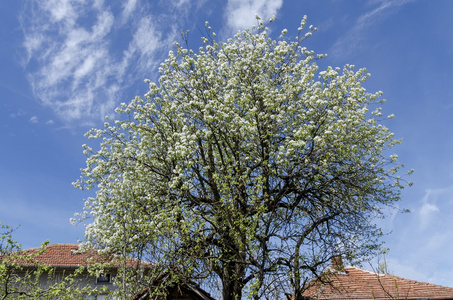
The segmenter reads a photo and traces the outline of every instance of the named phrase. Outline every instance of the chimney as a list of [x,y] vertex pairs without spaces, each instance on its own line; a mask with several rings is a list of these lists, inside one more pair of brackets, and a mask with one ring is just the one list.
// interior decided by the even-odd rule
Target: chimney
[[332,266],[331,264],[331,269],[336,270],[334,271],[344,272],[344,265],[342,260],[342,256],[340,255],[336,255],[331,258]]

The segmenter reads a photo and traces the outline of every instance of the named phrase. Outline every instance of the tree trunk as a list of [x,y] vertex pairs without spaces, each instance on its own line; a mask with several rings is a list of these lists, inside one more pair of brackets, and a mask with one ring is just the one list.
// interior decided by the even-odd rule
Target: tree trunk
[[242,276],[238,276],[236,269],[238,269],[238,266],[233,266],[232,268],[228,268],[224,270],[222,281],[222,292],[223,300],[240,300],[242,297],[242,288],[243,290]]

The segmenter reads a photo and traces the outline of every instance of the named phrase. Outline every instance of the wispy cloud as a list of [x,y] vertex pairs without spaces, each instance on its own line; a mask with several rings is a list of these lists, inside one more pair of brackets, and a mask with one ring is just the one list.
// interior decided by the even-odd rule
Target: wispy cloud
[[[434,188],[426,190],[425,194],[418,209],[418,222],[421,230],[428,229],[432,230],[440,226],[445,226],[445,224],[442,224],[444,220],[436,218],[436,214],[441,211],[447,212],[452,210],[453,205],[453,186],[442,188]],[[449,219],[452,216],[448,216]],[[446,214],[442,214],[443,216]]]
[[38,119],[38,117],[34,116],[32,116],[29,120],[29,122],[35,124],[39,122]]
[[263,20],[268,20],[273,16],[277,14],[283,3],[283,0],[251,0],[247,1],[239,0],[229,0],[226,8],[225,15],[227,21],[227,25],[232,31],[236,31],[240,29],[244,29],[256,25],[256,21],[255,17],[256,15],[260,16]]
[[435,192],[437,191],[427,190],[424,197],[422,201],[422,204],[418,212],[420,220],[419,225],[421,229],[426,229],[430,222],[434,214],[434,213],[439,212],[439,208],[434,203],[430,203],[430,201],[436,201],[430,198],[432,198],[433,197],[433,193],[437,193]]
[[179,8],[189,5],[190,0],[173,0],[172,3],[173,1],[173,6],[176,6],[174,7]]
[[366,33],[369,28],[375,26],[386,18],[389,14],[396,12],[399,8],[408,3],[415,0],[376,0],[374,1],[369,1],[369,5],[376,5],[378,6],[365,13],[358,18],[354,26],[343,36],[337,41],[329,52],[334,56],[348,55],[352,53],[360,50],[363,39],[366,37]]
[[[428,282],[434,282],[448,286],[453,286],[453,274],[451,262],[451,251],[449,246],[453,241],[453,224],[451,221],[453,209],[453,186],[448,186],[444,187],[432,188],[426,190],[422,198],[418,201],[412,204],[411,213],[402,215],[399,218],[398,227],[394,228],[395,240],[390,247],[389,260],[388,262],[391,270],[398,276]],[[446,262],[438,266],[439,261]]]
[[[98,0],[88,4],[84,1],[60,0],[45,0],[41,1],[33,1],[25,10],[21,19],[24,33],[24,47],[26,51],[24,66],[35,95],[44,105],[52,109],[64,122],[71,123],[83,121],[89,122],[95,118],[99,119],[112,112],[117,103],[124,100],[122,92],[134,83],[150,77],[155,68],[165,57],[165,51],[178,36],[177,25],[179,19],[174,19],[170,22],[155,17],[148,5],[137,0],[129,0],[120,7]],[[172,11],[178,8],[178,16],[183,19],[189,13],[185,6],[190,4],[180,0],[174,3],[162,4],[171,6]],[[129,99],[136,95],[128,95]]]
[[14,113],[11,113],[10,116],[12,118],[16,118],[21,117],[25,115],[27,115],[25,114],[27,113],[22,110],[19,111]]
[[146,63],[160,47],[161,38],[161,34],[153,23],[151,17],[145,17],[141,19],[141,20],[130,44],[129,51],[126,55],[135,54],[139,54],[139,65],[150,67]]
[[137,0],[129,0],[123,4],[123,9],[121,17],[122,18],[122,22],[123,24],[127,22],[132,17],[135,10],[137,6]]

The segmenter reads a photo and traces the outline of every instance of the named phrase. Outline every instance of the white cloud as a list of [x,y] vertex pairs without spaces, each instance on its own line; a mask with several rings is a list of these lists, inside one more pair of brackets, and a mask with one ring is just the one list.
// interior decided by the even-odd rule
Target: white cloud
[[[140,22],[136,25],[127,27],[131,35],[121,37],[122,43],[115,49],[111,44],[119,42],[111,38],[114,34],[115,15],[108,5],[104,5],[103,1],[96,1],[92,6],[82,1],[64,1],[48,0],[35,3],[32,9],[23,13],[32,15],[22,18],[24,34],[24,45],[28,56],[25,62],[25,67],[28,71],[28,78],[36,96],[45,105],[51,108],[64,121],[71,122],[82,119],[103,118],[106,112],[111,112],[121,96],[111,91],[119,92],[118,86],[126,87],[137,80],[134,76],[125,77],[122,71],[139,69],[143,70],[161,60],[155,56],[155,49],[165,46],[160,40],[160,35],[151,19],[146,17],[146,22]],[[129,17],[136,9],[137,1],[131,0],[124,5],[123,16]],[[127,49],[133,48],[134,57],[128,57]],[[140,82],[146,77],[141,73]],[[92,15],[88,19],[83,16]],[[136,71],[135,76],[140,76]],[[136,58],[140,60],[139,65]]]
[[48,1],[43,1],[42,3],[46,11],[49,12],[52,17],[54,21],[58,22],[63,20],[67,22],[72,22],[76,16],[73,5],[70,0],[46,0]]
[[379,6],[362,15],[358,18],[354,27],[337,41],[334,45],[332,51],[329,51],[332,55],[337,56],[349,55],[350,54],[359,51],[361,43],[366,36],[367,29],[382,21],[390,14],[395,12],[400,7],[415,0],[380,0],[376,1],[370,1],[369,4],[373,4],[377,3]]
[[115,5],[103,0],[90,1],[76,0],[43,0],[33,2],[25,8],[21,18],[21,23],[24,34],[23,45],[26,51],[23,65],[27,73],[27,77],[35,95],[44,105],[50,108],[66,123],[77,124],[92,123],[93,119],[103,119],[105,115],[110,115],[117,103],[124,101],[124,97],[132,98],[136,95],[123,95],[125,90],[137,82],[142,83],[145,78],[153,79],[153,74],[157,75],[156,68],[161,61],[166,58],[167,51],[179,37],[183,22],[199,8],[196,3],[184,0],[160,1],[152,4],[159,8],[159,14],[147,1],[129,0],[120,5]]
[[101,10],[104,4],[104,0],[94,0],[93,7],[97,9]]
[[134,35],[132,44],[134,48],[134,50],[140,52],[144,56],[148,56],[152,55],[155,50],[159,48],[160,36],[152,22],[150,16],[142,19],[136,32]]
[[255,15],[260,16],[263,20],[267,20],[276,14],[283,4],[283,0],[251,0],[247,1],[239,0],[229,0],[226,8],[225,15],[227,20],[227,24],[232,31],[236,31],[240,29],[245,29],[257,24],[256,23]]
[[436,205],[428,203],[424,203],[420,209],[419,213],[420,221],[420,228],[422,229],[426,229],[431,220],[432,217],[435,212],[439,212],[439,208]]
[[386,242],[386,246],[391,249],[387,257],[390,270],[396,275],[411,279],[453,286],[453,267],[451,259],[451,249],[453,242],[453,222],[451,222],[453,209],[453,186],[446,186],[446,187],[426,189],[424,194],[418,201],[409,201],[415,197],[408,197],[409,202],[405,205],[410,205],[412,213],[399,215],[395,219],[392,234],[385,238]]
[[173,1],[173,6],[175,6],[177,8],[183,8],[181,7],[186,6],[190,4],[190,0],[173,0],[172,3]]
[[441,226],[445,226],[442,219],[446,217],[450,211],[453,203],[452,201],[453,195],[453,186],[442,188],[437,188],[427,189],[424,196],[418,209],[418,220],[420,229],[424,230],[429,228],[433,233],[435,228]]
[[424,203],[421,208],[420,211],[420,216],[425,217],[431,213],[434,212],[438,212],[439,210],[437,206],[429,203]]
[[113,25],[114,19],[114,18],[111,12],[105,11],[101,11],[100,14],[97,19],[97,23],[93,26],[92,35],[90,39],[91,41],[95,41],[101,39],[103,39],[111,30]]
[[29,120],[29,122],[34,124],[38,123],[38,118],[36,116],[32,116]]
[[403,242],[402,248],[398,251],[394,251],[390,250],[387,261],[390,269],[393,275],[415,280],[434,283],[449,286],[453,286],[453,271],[451,261],[451,245],[453,241],[453,236],[452,232],[434,233],[431,232],[427,235],[421,235],[420,233],[415,236],[411,236],[408,240]]
[[127,22],[132,16],[137,6],[137,0],[128,0],[127,2],[123,4],[123,8],[122,15],[121,19],[123,24]]
[[20,117],[26,115],[26,113],[24,111],[20,110],[20,111],[15,113],[11,113],[10,116],[11,118],[15,118]]
[[[128,71],[146,73],[153,69],[160,61],[152,58],[157,56],[156,52],[171,44],[171,40],[168,40],[169,38],[173,40],[175,39],[176,34],[169,32],[167,34],[167,40],[162,39],[162,35],[153,22],[152,21],[150,16],[141,18],[136,29],[131,41],[128,46],[128,49],[124,51],[122,61],[118,64],[116,75],[118,79],[123,78],[127,78]],[[135,69],[134,71],[130,70],[132,65]]]

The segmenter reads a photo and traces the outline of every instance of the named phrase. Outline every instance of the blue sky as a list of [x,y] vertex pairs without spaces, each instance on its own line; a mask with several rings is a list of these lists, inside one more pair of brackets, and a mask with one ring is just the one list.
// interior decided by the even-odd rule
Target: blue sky
[[388,266],[394,275],[453,287],[453,158],[453,88],[453,28],[452,23],[453,1],[445,0],[428,1],[418,0],[234,0],[223,1],[203,0],[110,1],[96,0],[0,1],[0,136],[3,145],[0,149],[0,222],[16,226],[21,225],[14,236],[25,248],[34,247],[47,239],[52,243],[74,243],[83,238],[83,226],[74,227],[68,222],[74,213],[82,210],[84,198],[91,194],[74,189],[70,183],[77,180],[85,163],[81,145],[87,142],[83,134],[93,127],[102,127],[105,115],[111,115],[116,106],[146,92],[145,79],[157,80],[156,68],[166,56],[174,41],[181,41],[180,32],[189,30],[189,47],[197,48],[200,44],[200,30],[208,20],[220,39],[226,39],[238,30],[255,24],[255,13],[268,20],[274,14],[277,19],[270,27],[275,37],[286,27],[291,35],[296,33],[303,15],[308,15],[308,22],[319,29],[306,43],[306,47],[329,56],[320,62],[321,67],[349,64],[367,68],[372,75],[365,85],[370,92],[382,90],[387,100],[383,112],[397,117],[385,123],[405,142],[393,150],[408,167],[416,170],[411,179],[415,186],[404,191],[400,207],[411,209],[411,214],[391,214],[380,225],[391,234],[384,238],[391,252],[387,255]]

